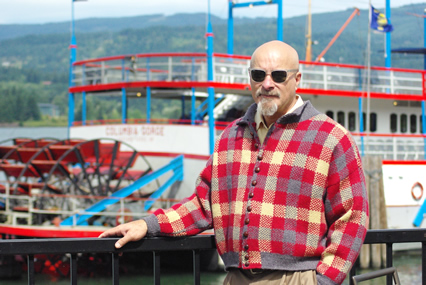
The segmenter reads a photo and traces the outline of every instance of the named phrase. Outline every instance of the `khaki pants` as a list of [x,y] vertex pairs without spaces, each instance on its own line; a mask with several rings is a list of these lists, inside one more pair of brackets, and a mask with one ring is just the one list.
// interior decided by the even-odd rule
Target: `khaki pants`
[[316,285],[317,283],[316,274],[316,270],[290,272],[292,271],[273,271],[256,275],[246,274],[238,269],[231,269],[228,273],[222,285],[243,285],[247,284],[254,285]]

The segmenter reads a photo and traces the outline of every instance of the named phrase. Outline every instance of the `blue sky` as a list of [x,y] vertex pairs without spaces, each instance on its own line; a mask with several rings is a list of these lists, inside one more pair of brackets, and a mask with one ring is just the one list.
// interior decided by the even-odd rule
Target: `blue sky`
[[[83,2],[75,2],[75,19],[79,19],[97,17],[114,17],[159,14],[169,15],[179,13],[184,13],[207,12],[208,0],[91,0]],[[15,24],[44,23],[66,21],[71,19],[71,0],[0,0],[0,24]],[[312,13],[320,13],[332,11],[340,11],[355,7],[362,9],[367,9],[369,0],[356,0],[352,1],[342,0],[311,0],[312,4]],[[276,5],[266,5],[253,8],[242,8],[233,10],[236,17],[276,17],[277,12]],[[297,0],[295,1],[283,0],[284,5],[283,12],[284,18],[307,14],[308,10],[308,0]],[[210,0],[211,10],[212,14],[226,19],[228,11],[228,0]],[[400,6],[426,2],[425,0],[390,0],[392,7],[400,7]],[[377,8],[384,8],[386,0],[371,0],[373,6]],[[233,0],[241,2],[248,2],[248,0]]]

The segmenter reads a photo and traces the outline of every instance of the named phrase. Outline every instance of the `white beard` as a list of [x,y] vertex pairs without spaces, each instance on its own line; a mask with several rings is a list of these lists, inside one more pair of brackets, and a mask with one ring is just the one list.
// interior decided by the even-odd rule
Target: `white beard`
[[257,104],[259,112],[264,116],[270,117],[274,115],[277,112],[278,108],[277,104],[271,99],[262,98]]

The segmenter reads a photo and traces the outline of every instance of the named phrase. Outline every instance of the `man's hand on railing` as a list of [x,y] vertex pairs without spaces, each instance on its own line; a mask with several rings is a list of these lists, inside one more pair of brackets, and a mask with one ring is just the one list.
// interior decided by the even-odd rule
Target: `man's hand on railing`
[[147,223],[143,220],[137,220],[128,223],[122,224],[113,228],[107,230],[100,235],[99,238],[113,237],[122,236],[122,238],[115,243],[115,247],[118,249],[122,247],[126,244],[131,241],[137,241],[141,239],[146,236],[147,230]]

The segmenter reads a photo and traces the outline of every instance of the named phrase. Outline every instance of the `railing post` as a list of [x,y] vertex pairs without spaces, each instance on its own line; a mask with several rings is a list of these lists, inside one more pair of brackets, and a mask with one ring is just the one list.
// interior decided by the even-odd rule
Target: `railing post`
[[422,284],[426,284],[426,242],[422,242]]
[[70,284],[73,285],[77,285],[77,254],[71,254],[70,261]]
[[198,250],[193,250],[193,267],[194,285],[200,285],[200,251]]
[[[393,255],[392,248],[393,244],[391,243],[386,243],[386,267],[388,268],[393,267]],[[386,284],[388,285],[392,285],[392,275],[387,275],[386,280]]]
[[118,253],[112,253],[112,267],[113,281],[113,285],[119,285],[119,257]]
[[35,281],[34,264],[34,255],[30,254],[32,255],[27,255],[27,259],[28,275],[28,284],[31,285],[35,285]]
[[106,72],[105,74],[105,63],[103,60],[101,63],[101,81],[102,85],[104,83],[106,83],[105,76]]
[[121,61],[121,71],[122,81],[128,81],[128,76],[126,76],[125,61],[123,58]]
[[393,137],[393,160],[397,160],[398,153],[397,142],[397,138],[395,137]]
[[161,263],[160,254],[158,251],[154,251],[153,253],[154,267],[154,285],[160,285],[160,265]]
[[172,63],[172,57],[169,56],[168,59],[168,81],[172,81],[173,76],[172,73],[173,71],[172,66],[173,68]]
[[323,78],[324,86],[324,90],[328,90],[328,81],[327,70],[327,66],[323,66]]

